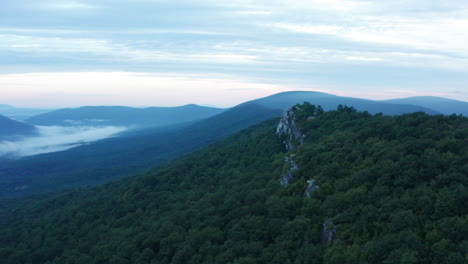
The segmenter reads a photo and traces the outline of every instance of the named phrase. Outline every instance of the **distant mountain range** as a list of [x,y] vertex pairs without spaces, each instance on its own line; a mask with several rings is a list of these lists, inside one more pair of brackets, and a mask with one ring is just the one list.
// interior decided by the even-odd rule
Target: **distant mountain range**
[[290,107],[298,103],[309,102],[313,104],[322,106],[327,111],[336,109],[338,105],[342,105],[351,106],[360,111],[367,111],[373,114],[381,112],[385,115],[398,115],[415,112],[424,112],[430,114],[439,114],[440,112],[425,106],[407,104],[376,101],[349,97],[343,97],[325,93],[305,91],[295,91],[291,92],[285,92],[243,103],[246,104],[256,103],[266,107],[285,109]]
[[50,109],[44,109],[24,108],[18,108],[8,105],[4,104],[0,104],[0,115],[4,115],[4,116],[18,120],[24,120],[30,117],[48,112],[53,111]]
[[413,97],[398,99],[386,100],[382,102],[396,104],[408,104],[426,107],[446,115],[457,114],[461,114],[468,117],[468,102],[461,101],[439,97],[425,96],[416,96],[418,97]]
[[203,119],[221,113],[224,109],[200,106],[191,104],[178,107],[159,107],[137,108],[118,106],[93,106],[74,108],[61,109],[35,116],[27,119],[26,122],[33,125],[50,126],[122,126],[143,128],[146,127],[165,126],[188,122]]
[[249,104],[230,109],[220,114],[195,123],[162,128],[155,128],[134,132],[125,136],[104,140],[74,148],[67,151],[51,153],[21,158],[23,159],[0,162],[0,198],[31,194],[41,192],[54,191],[67,188],[97,184],[139,172],[201,148],[238,131],[267,119],[273,118],[281,115],[282,110],[267,108],[257,104]]
[[[424,264],[429,263],[458,264],[467,263],[468,231],[468,195],[467,158],[468,118],[461,116],[428,115],[420,112],[399,116],[373,115],[344,106],[334,111],[324,112],[309,104],[302,104],[286,112],[283,117],[257,124],[191,154],[148,171],[96,187],[80,189],[59,194],[43,194],[28,198],[0,201],[0,263],[48,263],[52,264],[75,263],[156,263],[163,264],[186,263],[252,263],[381,264]],[[190,129],[180,129],[173,139],[166,135],[157,148],[169,147],[163,151],[179,151],[183,143],[204,144],[211,139],[201,134],[193,138],[190,133],[202,132],[218,137],[270,113],[269,108],[253,103],[233,108]],[[116,173],[129,166],[128,159],[145,159],[158,155],[151,142],[158,139],[149,135],[141,144],[147,143],[148,148],[135,152],[122,146],[116,153],[122,154],[113,165]],[[17,191],[42,183],[71,184],[67,166],[54,181],[42,175],[30,176],[32,183],[16,186]],[[95,164],[90,163],[96,176],[107,171],[100,167],[102,153],[94,153]],[[77,181],[90,176],[83,166],[84,171],[73,178]],[[58,158],[55,162],[59,165],[64,161]]]
[[[175,125],[137,131],[122,137],[104,140],[58,153],[52,153],[24,158],[20,160],[0,162],[0,197],[8,197],[86,185],[92,185],[139,172],[201,148],[238,131],[265,120],[280,116],[283,110],[299,103],[308,102],[321,106],[326,110],[335,109],[340,104],[354,107],[359,110],[374,113],[381,112],[386,115],[396,115],[420,111],[432,114],[440,113],[423,106],[391,103],[338,96],[324,93],[299,91],[301,92],[286,92],[247,102],[227,110],[189,105],[176,109],[154,108],[150,110],[114,107],[90,107],[60,110],[29,119],[32,123],[44,125],[63,124],[65,120],[108,119],[114,115],[112,124],[131,124],[132,115],[118,116],[118,111],[127,111],[133,113],[148,111],[144,118],[136,117],[141,124],[147,118],[160,116],[150,112],[165,111],[170,115],[187,120],[195,120],[191,113],[196,113],[195,117],[221,112],[208,118]],[[161,117],[159,123],[172,124],[168,118]],[[91,115],[100,112],[99,116]],[[186,117],[180,112],[185,112]]]
[[8,118],[4,116],[0,115],[0,140],[13,140],[18,139],[22,137],[28,136],[32,136],[37,134],[37,130],[34,126],[21,122]]

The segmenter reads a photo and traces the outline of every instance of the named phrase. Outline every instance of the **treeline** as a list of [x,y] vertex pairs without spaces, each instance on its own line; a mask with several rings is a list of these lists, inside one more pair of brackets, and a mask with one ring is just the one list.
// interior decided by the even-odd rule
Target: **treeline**
[[[295,152],[299,170],[295,171],[293,184],[283,187],[278,183],[284,169],[285,150],[280,138],[274,133],[279,119],[271,120],[245,130],[206,148],[141,175],[97,187],[46,198],[22,201],[22,205],[15,209],[3,209],[0,230],[0,263],[226,263],[338,263],[421,263],[468,263],[468,119],[461,116],[433,116],[417,113],[391,117],[356,111],[352,108],[341,106],[335,111],[325,112],[309,103],[295,107],[297,122],[307,139]],[[327,219],[337,230],[331,242],[321,243],[321,235]],[[303,195],[311,178],[320,187],[307,198]]]

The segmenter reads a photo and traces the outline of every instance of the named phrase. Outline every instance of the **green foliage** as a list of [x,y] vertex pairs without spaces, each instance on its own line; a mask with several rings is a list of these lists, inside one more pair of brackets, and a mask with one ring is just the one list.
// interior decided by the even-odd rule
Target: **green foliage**
[[[431,263],[466,263],[468,259],[468,177],[467,154],[468,120],[460,116],[431,116],[421,113],[390,117],[362,112],[343,106],[336,111],[324,112],[318,107],[305,104],[295,108],[297,123],[306,135],[306,142],[295,151],[300,170],[295,171],[295,181],[287,187],[280,186],[279,182],[283,169],[285,155],[281,141],[275,134],[276,119],[252,127],[197,152],[157,168],[143,175],[127,178],[102,186],[39,199],[24,200],[14,207],[0,209],[0,263],[298,263],[383,263],[387,264],[400,263],[416,264]],[[323,223],[331,218],[337,229],[332,243],[320,244]],[[321,187],[308,198],[304,197],[307,179],[312,179]]]
[[0,200],[16,197],[100,184],[126,176],[138,173],[204,147],[252,125],[281,115],[282,110],[266,108],[255,104],[250,104],[232,108],[218,115],[193,123],[186,123],[174,126],[155,128],[129,133],[119,137],[107,139],[78,147],[62,152],[57,152],[27,157],[17,160],[5,160],[0,162]]

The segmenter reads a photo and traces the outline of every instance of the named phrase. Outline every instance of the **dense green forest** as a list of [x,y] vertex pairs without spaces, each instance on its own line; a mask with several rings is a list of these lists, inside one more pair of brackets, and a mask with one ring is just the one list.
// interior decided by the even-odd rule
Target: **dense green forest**
[[[123,107],[84,107],[76,109],[62,109],[28,119],[34,124],[62,124],[65,119],[92,123],[96,120],[109,120],[108,125],[138,125],[145,127],[158,122],[158,127],[127,132],[117,137],[110,138],[64,151],[26,157],[16,160],[0,159],[0,200],[27,196],[35,194],[60,191],[77,187],[97,185],[138,173],[204,147],[250,126],[272,118],[281,116],[283,110],[305,101],[314,102],[321,105],[325,110],[334,110],[340,104],[352,106],[359,110],[388,115],[397,115],[419,111],[431,114],[439,114],[439,112],[429,109],[425,104],[418,106],[401,103],[397,104],[354,98],[337,96],[320,92],[302,91],[289,91],[246,102],[208,118],[194,122],[184,123],[179,122],[197,119],[222,110],[191,105],[172,108],[153,108],[139,109]],[[162,124],[175,123],[174,117],[180,124],[160,127]],[[458,105],[451,101],[443,101],[446,106]],[[436,98],[432,105],[441,103]],[[448,107],[448,109],[457,110],[458,108]],[[99,121],[100,126],[106,124]]]
[[[418,113],[395,116],[374,115],[341,106],[335,111],[323,112],[320,107],[306,104],[293,107],[293,123],[304,136],[304,142],[295,141],[295,148],[287,152],[284,143],[290,136],[275,134],[279,119],[274,119],[249,128],[196,152],[142,174],[97,187],[78,190],[59,195],[24,200],[0,206],[0,263],[114,263],[279,263],[308,263],[339,264],[346,263],[423,264],[430,263],[459,264],[468,262],[468,118],[455,115],[447,116]],[[279,181],[288,171],[294,176],[290,184],[282,186]],[[290,165],[292,157],[298,166],[293,171]]]
[[181,125],[150,129],[128,133],[120,137],[110,138],[64,151],[26,157],[18,160],[9,160],[0,161],[0,200],[40,193],[54,192],[66,189],[100,184],[123,177],[135,174],[199,149],[252,125],[281,115],[282,110],[263,107],[255,104],[251,104],[233,108],[218,115],[193,123],[185,123]]

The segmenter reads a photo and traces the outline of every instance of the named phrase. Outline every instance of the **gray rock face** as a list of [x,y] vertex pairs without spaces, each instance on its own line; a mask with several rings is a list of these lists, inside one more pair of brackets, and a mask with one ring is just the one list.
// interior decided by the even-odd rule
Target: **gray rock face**
[[321,235],[321,243],[324,244],[331,242],[333,240],[334,236],[336,233],[336,227],[332,221],[331,217],[330,219],[327,219],[323,225],[323,229]]
[[284,112],[283,116],[278,125],[276,132],[278,136],[284,136],[284,143],[288,151],[294,150],[304,142],[305,135],[301,132],[296,123],[296,118],[292,109],[289,109]]
[[309,198],[311,193],[319,189],[319,186],[315,184],[315,181],[311,179],[309,180],[307,180],[308,186],[306,190],[304,195]]
[[[279,123],[276,130],[277,135],[284,138],[283,142],[288,152],[297,149],[304,141],[305,137],[298,127],[296,123],[296,118],[292,109],[292,108],[285,111],[282,118]],[[280,180],[280,184],[283,186],[286,186],[291,183],[294,179],[294,171],[298,170],[299,168],[298,164],[294,160],[295,154],[289,154],[285,159],[285,167],[288,168],[284,175]]]
[[291,183],[294,178],[293,172],[299,169],[299,167],[295,161],[294,160],[295,154],[290,154],[289,156],[285,157],[285,167],[289,168],[280,180],[280,184],[283,186],[286,186]]

